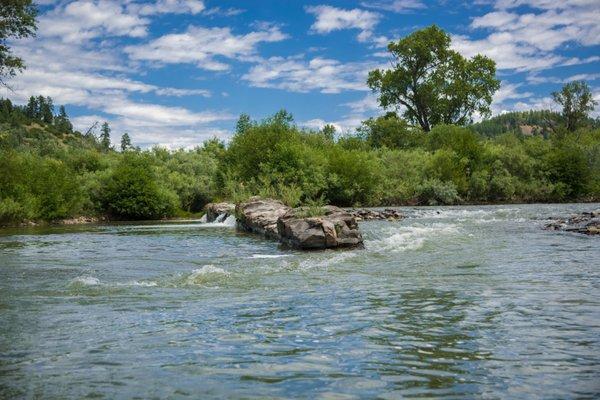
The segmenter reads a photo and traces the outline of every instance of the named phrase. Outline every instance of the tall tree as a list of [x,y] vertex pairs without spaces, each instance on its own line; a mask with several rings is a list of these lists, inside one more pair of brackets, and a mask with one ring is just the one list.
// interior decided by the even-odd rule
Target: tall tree
[[37,99],[33,96],[31,96],[26,107],[26,111],[25,112],[28,118],[33,119],[37,118],[38,110],[38,104]]
[[252,125],[252,122],[250,117],[248,114],[242,113],[239,118],[236,124],[236,133],[241,134],[248,130]]
[[46,100],[43,96],[39,95],[36,99],[37,99],[37,106],[36,110],[35,119],[42,121],[43,114],[42,110],[45,104]]
[[566,126],[569,131],[574,131],[584,123],[588,118],[589,113],[594,110],[597,103],[594,99],[589,87],[585,81],[573,81],[564,85],[561,91],[552,93],[554,100],[563,107],[562,113]]
[[126,151],[132,147],[130,136],[129,137],[128,133],[124,133],[121,138],[121,149],[123,152]]
[[411,122],[419,125],[426,133],[436,124],[466,124],[472,121],[472,116],[476,112],[484,116],[489,115],[493,95],[500,85],[500,81],[495,78],[495,61],[479,54],[469,60],[450,48],[451,42],[450,36],[437,26],[433,25],[408,35],[397,42],[391,42],[387,47],[393,58],[393,68],[385,70],[376,69],[370,72],[367,83],[371,89],[379,94],[379,102],[382,107],[403,110],[404,117]]
[[50,97],[46,97],[42,103],[41,102],[40,108],[41,120],[45,123],[49,124],[53,123],[54,117],[54,107],[52,99]]
[[102,148],[104,151],[108,151],[110,149],[111,143],[110,136],[111,130],[109,124],[106,122],[104,122],[101,127],[100,139],[100,143]]
[[21,58],[14,56],[8,43],[9,39],[17,39],[34,36],[36,28],[36,19],[37,11],[31,0],[2,0],[0,3],[0,84],[6,86],[5,79],[14,76],[25,68],[24,62]]
[[64,105],[59,106],[59,114],[56,116],[54,121],[56,126],[58,127],[63,131],[65,131],[71,133],[73,128],[73,127],[69,119]]
[[324,136],[329,140],[333,141],[334,139],[335,134],[336,130],[335,126],[334,126],[330,124],[326,124],[322,129],[321,131]]

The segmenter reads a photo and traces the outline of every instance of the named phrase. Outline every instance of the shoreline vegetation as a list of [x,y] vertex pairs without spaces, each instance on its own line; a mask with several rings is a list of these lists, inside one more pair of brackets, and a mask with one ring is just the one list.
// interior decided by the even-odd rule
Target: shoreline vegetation
[[[66,115],[54,116],[51,123],[27,115],[23,106],[15,106],[8,100],[1,100],[0,108],[0,227],[36,223],[53,223],[94,218],[105,221],[134,220],[156,220],[200,216],[206,203],[218,201],[240,202],[255,195],[280,199],[291,207],[331,204],[342,207],[381,207],[435,205],[469,205],[527,203],[595,202],[600,201],[600,131],[594,122],[571,133],[560,125],[560,114],[545,111],[505,114],[471,126],[439,125],[426,134],[392,114],[366,120],[354,134],[337,134],[331,125],[316,131],[295,126],[291,115],[283,110],[262,121],[253,121],[246,115],[241,116],[229,145],[214,138],[193,149],[172,151],[157,147],[145,150],[126,145],[118,152],[101,137],[111,133],[106,123],[98,136],[93,130],[85,133],[73,131]],[[520,129],[524,124],[539,126],[537,133],[525,134]]]
[[[25,105],[16,105],[9,99],[0,99],[0,226],[34,222],[102,220],[157,220],[198,215],[209,202],[227,202],[238,204],[256,196],[276,199],[293,208],[320,209],[327,204],[339,207],[369,207],[525,203],[594,202],[600,200],[600,120],[588,117],[596,104],[588,85],[582,81],[569,82],[551,96],[562,109],[561,113],[544,110],[506,113],[490,118],[493,95],[500,87],[494,60],[480,54],[468,59],[452,49],[450,36],[434,24],[387,45],[394,62],[391,69],[370,71],[366,84],[376,95],[384,114],[364,121],[352,132],[337,132],[333,124],[310,130],[296,124],[292,115],[283,109],[259,122],[242,113],[228,144],[215,137],[192,149],[169,150],[159,147],[143,150],[134,145],[128,132],[121,135],[119,152],[113,145],[109,123],[94,124],[85,132],[75,131],[64,106],[55,110],[53,98],[33,95]],[[474,124],[475,116],[483,120]]]

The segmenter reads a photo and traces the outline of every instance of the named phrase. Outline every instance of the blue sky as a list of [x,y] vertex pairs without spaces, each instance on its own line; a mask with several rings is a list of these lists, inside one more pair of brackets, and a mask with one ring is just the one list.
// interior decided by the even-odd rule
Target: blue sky
[[451,34],[454,48],[469,57],[481,52],[496,60],[502,85],[493,102],[494,114],[512,110],[555,108],[549,94],[570,80],[584,79],[591,85],[596,99],[600,98],[600,2],[596,0],[519,0],[439,1],[411,0],[307,1],[263,0],[250,1],[178,0],[139,1],[129,0],[43,0],[38,3],[40,11],[38,38],[13,42],[14,51],[24,58],[29,68],[11,82],[14,92],[3,91],[0,95],[24,103],[30,95],[41,94],[55,98],[55,104],[64,104],[76,127],[84,131],[96,121],[108,121],[112,126],[114,143],[124,131],[131,134],[134,144],[143,146],[191,147],[214,135],[227,140],[240,113],[247,113],[258,120],[284,108],[291,112],[299,125],[316,128],[330,122],[343,132],[350,132],[365,118],[383,113],[364,82],[369,69],[390,66],[385,44],[435,22]]

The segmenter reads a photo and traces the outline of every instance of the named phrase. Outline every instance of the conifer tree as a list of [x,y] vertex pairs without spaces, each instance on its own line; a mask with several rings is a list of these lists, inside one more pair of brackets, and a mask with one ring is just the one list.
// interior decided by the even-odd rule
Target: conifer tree
[[53,122],[54,116],[54,108],[52,99],[50,97],[46,97],[42,107],[41,112],[42,121],[45,123],[50,124]]
[[129,137],[128,133],[124,133],[122,136],[121,141],[121,149],[123,152],[128,150],[132,147],[131,142],[130,135]]
[[56,115],[55,121],[55,125],[61,129],[63,131],[65,131],[69,133],[72,133],[73,127],[69,119],[64,105],[59,106],[59,113],[57,117]]
[[26,116],[31,119],[36,119],[36,117],[38,113],[38,104],[37,99],[33,96],[31,96],[25,110]]
[[110,135],[111,131],[109,124],[106,122],[104,122],[101,127],[100,139],[100,143],[102,148],[104,151],[108,151],[110,149],[111,145]]

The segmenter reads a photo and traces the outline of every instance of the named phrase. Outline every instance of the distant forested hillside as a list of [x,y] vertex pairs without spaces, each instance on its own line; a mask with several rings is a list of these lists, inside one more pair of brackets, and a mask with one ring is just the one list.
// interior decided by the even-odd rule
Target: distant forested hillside
[[[508,112],[474,124],[470,127],[481,135],[490,137],[509,132],[528,136],[537,135],[548,137],[563,123],[563,119],[560,113],[548,110],[532,110],[520,112]],[[600,119],[587,118],[586,124],[591,128],[600,128]]]

